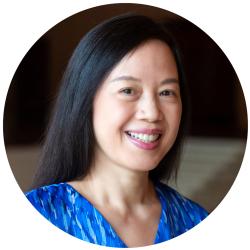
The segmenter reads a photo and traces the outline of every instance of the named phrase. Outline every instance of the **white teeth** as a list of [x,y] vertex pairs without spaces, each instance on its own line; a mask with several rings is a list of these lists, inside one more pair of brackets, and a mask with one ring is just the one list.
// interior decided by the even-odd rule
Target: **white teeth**
[[128,134],[132,137],[140,140],[144,142],[151,142],[155,141],[159,138],[159,134],[150,134],[152,135],[138,133],[128,132]]

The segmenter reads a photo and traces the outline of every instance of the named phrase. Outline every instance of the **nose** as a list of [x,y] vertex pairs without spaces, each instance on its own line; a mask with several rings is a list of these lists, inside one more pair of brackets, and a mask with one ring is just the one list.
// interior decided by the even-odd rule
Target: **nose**
[[150,122],[156,122],[162,120],[163,116],[159,103],[159,102],[156,97],[152,96],[144,96],[143,99],[142,97],[138,103],[137,115],[137,119],[144,120]]

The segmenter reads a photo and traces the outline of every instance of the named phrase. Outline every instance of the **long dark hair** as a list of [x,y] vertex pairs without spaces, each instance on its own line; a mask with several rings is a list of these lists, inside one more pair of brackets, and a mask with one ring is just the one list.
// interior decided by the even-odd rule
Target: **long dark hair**
[[177,138],[171,149],[161,161],[158,166],[149,173],[150,178],[154,181],[163,179],[168,180],[173,175],[177,174],[179,151],[185,126],[184,123],[186,118],[185,87],[179,52],[173,37],[162,25],[145,16],[134,14],[125,14],[108,20],[96,26],[85,35],[79,43],[74,52],[69,62],[63,77],[61,86],[54,109],[53,114],[46,133],[46,137],[37,171],[34,177],[32,188],[50,184],[64,182],[86,176],[89,172],[94,153],[95,141],[92,120],[92,111],[93,101],[97,90],[104,79],[112,70],[115,66],[126,54],[135,49],[144,42],[150,39],[159,39],[168,44],[172,50],[176,60],[177,64],[180,81],[181,96],[183,105],[183,111],[181,123]]

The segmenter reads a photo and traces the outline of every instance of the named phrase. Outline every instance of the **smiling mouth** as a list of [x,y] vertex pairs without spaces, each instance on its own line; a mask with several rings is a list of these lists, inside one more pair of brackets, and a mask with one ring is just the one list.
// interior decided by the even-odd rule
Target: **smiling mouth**
[[156,134],[149,134],[137,133],[128,131],[124,132],[130,137],[137,140],[141,141],[145,143],[151,143],[155,142],[159,140],[161,136],[162,135],[158,133]]

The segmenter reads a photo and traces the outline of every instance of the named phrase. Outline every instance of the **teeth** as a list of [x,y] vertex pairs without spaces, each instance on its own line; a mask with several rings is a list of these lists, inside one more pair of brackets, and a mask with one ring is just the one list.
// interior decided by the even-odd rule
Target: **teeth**
[[151,142],[155,141],[159,138],[159,134],[150,134],[152,135],[138,133],[128,132],[128,134],[132,137],[140,140],[144,142]]

